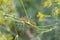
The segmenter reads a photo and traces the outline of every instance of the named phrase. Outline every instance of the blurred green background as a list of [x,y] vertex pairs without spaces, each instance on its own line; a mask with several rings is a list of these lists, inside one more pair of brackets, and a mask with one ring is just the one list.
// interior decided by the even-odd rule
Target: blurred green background
[[0,40],[60,40],[60,0],[0,0]]

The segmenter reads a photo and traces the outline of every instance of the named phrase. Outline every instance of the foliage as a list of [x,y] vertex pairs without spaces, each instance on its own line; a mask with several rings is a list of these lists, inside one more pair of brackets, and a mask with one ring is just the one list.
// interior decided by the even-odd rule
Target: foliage
[[59,37],[60,32],[59,28],[60,29],[59,27],[60,25],[59,26],[60,22],[59,19],[60,21],[59,15],[60,17],[60,1],[58,0],[0,0],[0,40],[60,40],[59,38],[60,36]]

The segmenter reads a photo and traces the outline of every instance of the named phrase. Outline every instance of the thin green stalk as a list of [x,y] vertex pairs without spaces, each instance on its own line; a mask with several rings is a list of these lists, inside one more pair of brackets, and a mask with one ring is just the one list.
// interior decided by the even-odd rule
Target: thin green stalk
[[54,29],[56,28],[44,29],[40,29],[40,27],[32,24],[31,25],[30,21],[25,21],[27,22],[23,21],[24,22],[20,21],[20,19],[16,17],[17,18],[10,16],[12,15],[6,15],[6,16],[11,18],[18,22],[23,23],[23,22],[30,25],[39,31],[42,30],[45,32],[48,32],[53,30]]
[[21,0],[21,3],[25,12],[27,18],[28,18],[26,9],[25,8],[23,1]]

